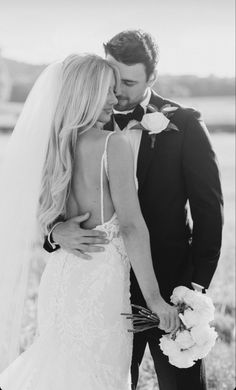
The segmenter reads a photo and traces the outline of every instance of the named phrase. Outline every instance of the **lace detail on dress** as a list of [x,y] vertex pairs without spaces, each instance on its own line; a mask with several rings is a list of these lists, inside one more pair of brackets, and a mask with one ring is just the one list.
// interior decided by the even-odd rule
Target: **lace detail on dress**
[[102,230],[106,232],[106,236],[107,238],[110,242],[116,249],[116,250],[120,256],[121,260],[130,268],[130,264],[123,240],[122,236],[121,235],[119,227],[119,222],[116,213],[114,213],[111,219],[103,224],[99,225],[94,228],[102,231]]

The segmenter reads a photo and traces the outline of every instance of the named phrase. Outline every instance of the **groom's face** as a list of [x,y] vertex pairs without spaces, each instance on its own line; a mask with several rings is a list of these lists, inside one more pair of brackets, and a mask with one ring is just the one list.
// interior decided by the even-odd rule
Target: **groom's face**
[[119,94],[117,95],[118,103],[114,107],[116,110],[121,111],[131,110],[139,103],[144,99],[147,89],[151,84],[150,80],[151,79],[147,80],[146,72],[144,64],[139,63],[132,65],[127,65],[123,63],[118,61],[113,57],[109,53],[107,56],[107,60],[113,64],[118,68],[120,75],[121,82],[120,83]]

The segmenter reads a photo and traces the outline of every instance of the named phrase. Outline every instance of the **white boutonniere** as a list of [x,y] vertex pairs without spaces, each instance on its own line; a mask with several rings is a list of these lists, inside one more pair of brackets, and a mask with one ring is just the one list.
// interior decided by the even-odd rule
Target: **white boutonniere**
[[131,122],[131,127],[127,127],[130,129],[140,129],[144,131],[148,131],[151,138],[151,148],[154,148],[155,145],[156,135],[164,131],[174,130],[179,131],[176,125],[171,122],[169,118],[178,110],[178,107],[171,106],[169,103],[165,105],[159,110],[154,106],[150,104],[147,108],[148,111],[152,111],[144,115],[141,122],[133,123],[134,121]]

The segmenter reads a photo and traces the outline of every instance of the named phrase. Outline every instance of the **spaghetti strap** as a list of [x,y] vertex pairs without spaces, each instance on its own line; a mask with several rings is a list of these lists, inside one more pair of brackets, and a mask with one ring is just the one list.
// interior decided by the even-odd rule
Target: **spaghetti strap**
[[107,151],[107,147],[109,139],[112,134],[114,134],[113,132],[109,132],[109,133],[106,138],[105,142],[104,151],[101,160],[100,182],[100,192],[101,210],[101,223],[104,224],[104,198],[103,179],[103,175],[104,169],[108,178],[108,164]]

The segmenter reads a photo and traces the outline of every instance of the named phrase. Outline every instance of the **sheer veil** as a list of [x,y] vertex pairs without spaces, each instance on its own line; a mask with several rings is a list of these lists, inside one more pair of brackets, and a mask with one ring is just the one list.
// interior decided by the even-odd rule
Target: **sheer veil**
[[16,358],[19,352],[19,338],[29,269],[31,261],[31,249],[34,242],[39,239],[39,233],[37,229],[37,210],[40,191],[42,172],[46,154],[52,122],[61,86],[62,61],[47,67],[36,82],[28,97],[10,140],[4,160],[0,165],[0,372]]

